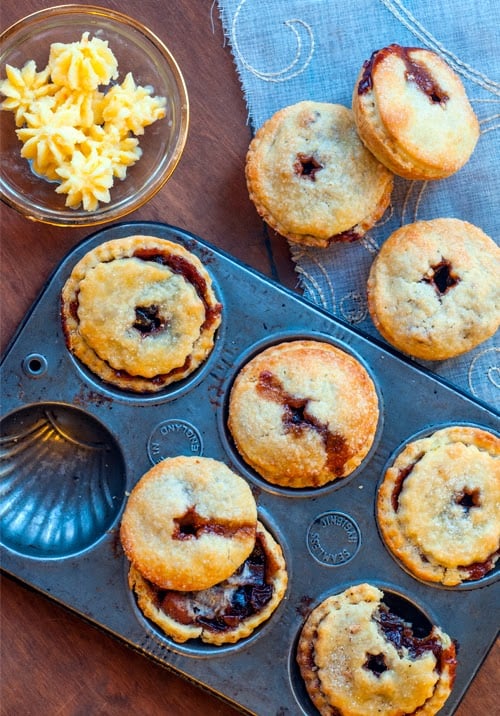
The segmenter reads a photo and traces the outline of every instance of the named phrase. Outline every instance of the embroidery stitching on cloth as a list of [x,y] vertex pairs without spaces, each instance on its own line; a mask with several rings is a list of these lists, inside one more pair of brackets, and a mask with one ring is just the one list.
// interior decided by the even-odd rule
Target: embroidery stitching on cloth
[[[436,51],[460,75],[480,123],[481,135],[471,159],[458,173],[444,180],[430,182],[396,179],[390,208],[375,227],[359,241],[319,249],[288,243],[302,291],[307,298],[368,334],[380,339],[366,308],[366,281],[372,261],[386,238],[405,223],[442,217],[455,217],[476,225],[498,242],[500,237],[500,214],[497,201],[500,195],[499,82],[498,28],[500,24],[500,4],[493,0],[444,0],[440,3],[430,0],[359,0],[352,4],[338,0],[217,0],[227,41],[230,45],[248,109],[249,121],[254,132],[277,110],[304,99],[337,103],[350,107],[353,88],[360,67],[373,51],[394,42],[404,46],[421,46]],[[500,408],[500,351],[498,334],[463,356],[440,362],[419,362],[460,388],[495,407]]]

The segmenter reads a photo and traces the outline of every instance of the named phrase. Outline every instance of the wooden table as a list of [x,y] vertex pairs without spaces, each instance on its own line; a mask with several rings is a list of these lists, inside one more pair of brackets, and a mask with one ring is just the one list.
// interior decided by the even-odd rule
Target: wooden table
[[[243,173],[244,157],[251,136],[244,100],[216,8],[210,0],[151,0],[112,2],[103,0],[101,4],[138,17],[164,40],[174,54],[184,74],[190,98],[191,122],[186,149],[176,172],[159,194],[146,206],[128,217],[132,220],[154,220],[180,226],[200,236],[244,262],[294,289],[297,283],[285,241],[265,230],[248,198]],[[1,715],[6,716],[75,716],[131,714],[181,716],[234,716],[235,708],[125,646],[54,603],[4,575],[1,596],[2,633],[1,644]],[[1,206],[1,347],[4,351],[14,331],[56,265],[72,247],[92,231],[51,227],[27,221],[9,208]],[[500,649],[497,645],[489,654],[457,712],[458,716],[496,713],[496,689],[500,667]],[[0,18],[2,29],[30,12],[57,3],[40,0],[3,0]]]

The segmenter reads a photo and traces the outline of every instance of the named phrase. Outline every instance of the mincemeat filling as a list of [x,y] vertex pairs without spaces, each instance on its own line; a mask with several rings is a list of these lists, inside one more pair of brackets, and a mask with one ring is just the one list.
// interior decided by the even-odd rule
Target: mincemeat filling
[[251,554],[230,578],[208,589],[196,592],[183,592],[172,590],[157,590],[157,607],[178,622],[187,625],[197,625],[215,631],[223,631],[235,628],[243,620],[262,610],[272,597],[273,587],[268,581],[269,561],[259,535],[257,535],[255,547]]

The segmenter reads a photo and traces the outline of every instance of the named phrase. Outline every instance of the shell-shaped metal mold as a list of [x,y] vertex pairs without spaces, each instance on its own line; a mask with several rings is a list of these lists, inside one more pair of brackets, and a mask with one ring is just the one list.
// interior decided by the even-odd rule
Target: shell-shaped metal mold
[[72,406],[53,403],[26,406],[5,417],[0,425],[0,525],[3,544],[8,548],[29,557],[50,558],[62,558],[85,550],[101,538],[114,522],[123,502],[125,491],[125,468],[120,449],[108,431],[90,415]]

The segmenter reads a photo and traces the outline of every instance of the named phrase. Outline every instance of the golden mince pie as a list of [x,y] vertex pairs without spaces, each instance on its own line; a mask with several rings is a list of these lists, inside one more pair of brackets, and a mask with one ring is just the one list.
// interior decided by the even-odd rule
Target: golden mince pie
[[365,234],[381,217],[389,205],[393,184],[393,174],[365,148],[358,136],[351,110],[341,105],[308,101],[304,101],[284,108],[274,114],[257,132],[249,147],[246,160],[246,177],[249,194],[260,216],[278,233],[297,243],[326,248],[331,242],[356,240]]
[[452,218],[439,218],[434,220],[417,222],[400,227],[386,240],[371,267],[367,284],[368,308],[375,327],[386,340],[399,350],[420,359],[431,360],[445,360],[469,351],[495,334],[500,324],[500,248],[479,228],[467,222]]
[[465,426],[453,426],[438,430],[431,435],[411,442],[406,446],[387,470],[378,493],[377,512],[380,531],[388,548],[412,574],[424,580],[450,586],[482,578],[493,569],[498,559],[500,544],[500,439],[482,428]]
[[429,50],[416,47],[403,47],[393,44],[374,52],[361,69],[353,92],[352,107],[359,136],[370,151],[395,174],[414,180],[432,180],[444,178],[456,172],[470,159],[480,134],[479,123],[467,97],[463,84],[458,76],[439,55]]
[[301,632],[297,652],[297,659],[306,688],[310,698],[322,716],[431,716],[439,711],[451,692],[456,671],[456,648],[450,637],[434,624],[426,635],[386,605],[383,591],[368,584],[359,584],[328,598],[311,612]]
[[150,236],[136,235],[103,243],[87,253],[75,266],[62,291],[62,320],[66,343],[70,351],[97,376],[118,388],[142,393],[155,392],[190,375],[207,357],[213,348],[215,334],[221,320],[221,306],[214,294],[210,275],[197,257],[179,244]]
[[178,643],[197,638],[208,644],[219,645],[236,642],[248,636],[274,612],[284,596],[287,585],[287,574],[282,552],[279,545],[261,523],[257,522],[255,545],[251,553],[232,575],[222,582],[203,590],[181,591],[161,589],[146,579],[132,566],[129,573],[129,585],[135,591],[139,606],[144,615],[159,626],[165,634]]
[[359,466],[368,453],[373,443],[379,419],[379,407],[376,389],[366,370],[357,359],[332,344],[313,340],[296,340],[272,346],[259,353],[244,366],[236,377],[229,397],[228,426],[237,449],[246,463],[270,483],[291,488],[317,487],[350,474]]
[[161,461],[151,468],[136,484],[130,494],[121,522],[120,537],[126,555],[134,567],[146,578],[161,588],[188,591],[208,588],[230,577],[250,554],[255,546],[257,511],[254,497],[246,481],[220,462],[209,458],[178,456]]

